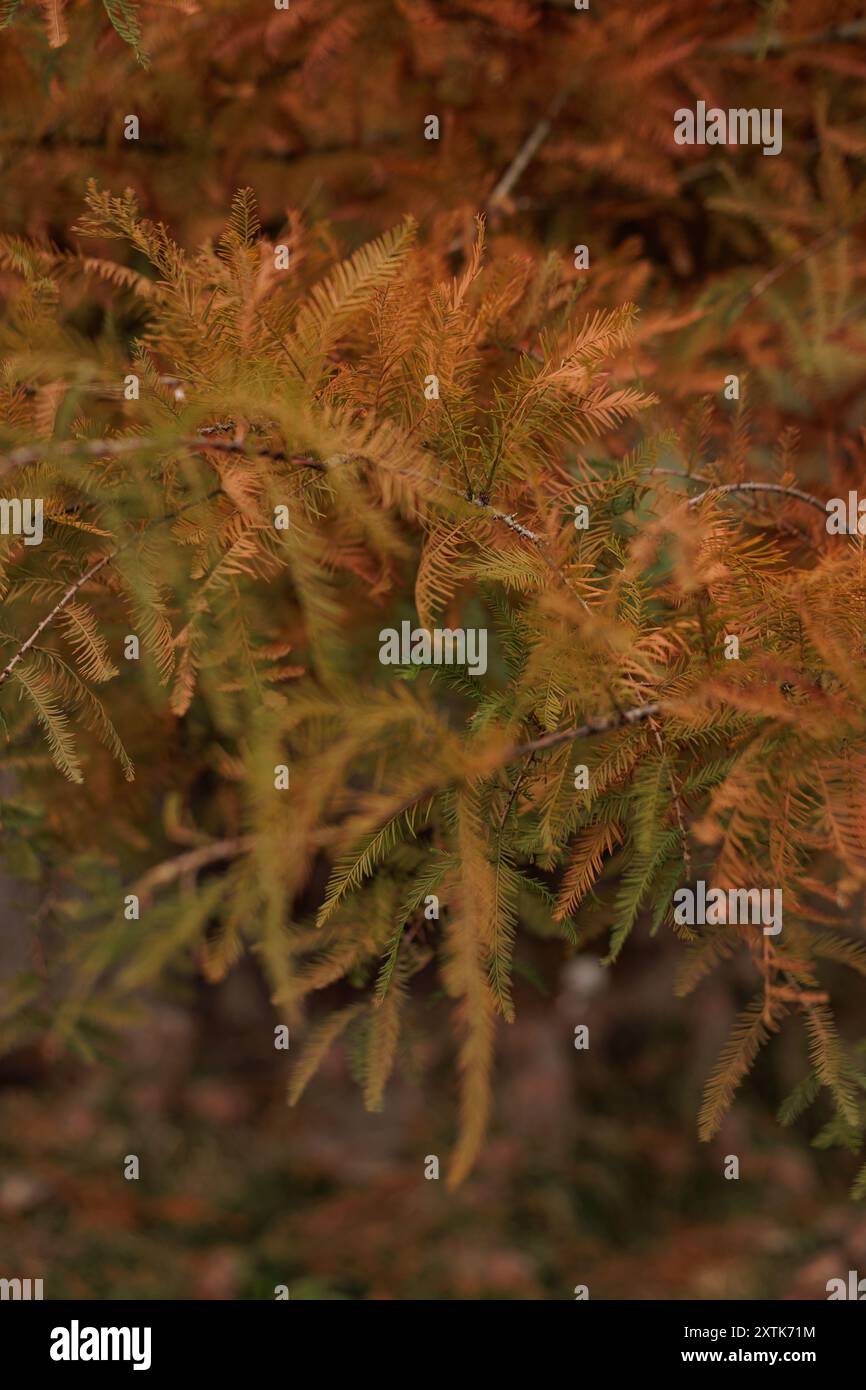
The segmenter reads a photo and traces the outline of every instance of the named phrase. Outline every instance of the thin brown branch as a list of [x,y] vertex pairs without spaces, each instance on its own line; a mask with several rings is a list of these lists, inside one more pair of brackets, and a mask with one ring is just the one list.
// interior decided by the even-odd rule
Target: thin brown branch
[[[574,83],[568,83],[556,96],[548,109],[547,114],[538,121],[525,138],[514,157],[495,185],[484,205],[485,213],[494,213],[505,204],[525,171],[550,133],[554,122],[574,88]],[[447,246],[448,253],[453,254],[461,249],[463,239],[458,236]]]
[[503,831],[516,797],[525,779],[526,774],[535,757],[534,753],[530,753],[525,760],[523,766],[516,777],[500,819],[499,826],[500,833]]
[[784,260],[768,270],[735,300],[735,305],[747,306],[753,302],[786,273],[829,246],[845,234],[862,219],[859,213],[838,227],[829,229],[809,244],[800,248]]
[[467,497],[465,493],[440,479],[432,478],[426,473],[420,470],[409,470],[393,469],[394,476],[409,479],[419,478],[426,482],[434,489],[445,492],[481,510],[493,520],[506,526],[511,530],[544,551],[547,543],[543,537],[518,520],[511,514],[505,513],[495,508],[478,496]]
[[826,504],[817,497],[798,488],[767,482],[741,482],[713,486],[688,501],[687,508],[693,508],[709,497],[735,493],[771,493],[789,496],[809,505],[826,515],[827,509]]
[[247,851],[252,846],[253,838],[250,834],[222,839],[186,852],[156,865],[149,870],[133,885],[131,892],[138,896],[140,901],[149,899],[156,890],[187,875],[193,875],[203,868],[213,864],[237,857]]
[[506,525],[509,529],[541,548],[544,549],[546,544],[543,538],[519,521],[513,515],[504,513],[492,507],[481,499],[473,496],[471,503],[482,510],[494,520]]
[[830,995],[823,991],[808,991],[802,990],[798,987],[771,986],[768,988],[771,999],[779,999],[797,1003],[807,1009],[816,1004],[825,1004],[829,1002]]
[[[596,717],[579,726],[554,731],[531,741],[509,748],[490,771],[494,771],[529,755],[584,738],[602,735],[617,728],[635,725],[662,713],[663,709],[661,702],[656,701],[630,709],[617,711],[609,716]],[[458,778],[442,783],[430,783],[388,810],[387,819],[391,819],[431,799],[444,791],[462,784],[463,779]]]
[[[30,635],[17,650],[0,674],[0,685],[4,682],[61,611],[82,588],[111,561],[137,539],[141,533],[136,533],[121,544],[102,556],[74,581],[50,611],[43,617]],[[150,522],[142,529],[146,531],[175,519],[180,515],[205,501],[209,500],[218,495],[221,489],[217,488],[202,496],[187,503],[173,512]]]
[[703,54],[725,54],[749,56],[768,54],[778,54],[828,43],[853,42],[859,40],[866,32],[866,20],[855,20],[830,26],[813,34],[799,34],[786,36],[776,32],[764,35],[754,34],[737,37],[718,44],[707,45],[699,51]]
[[151,449],[167,452],[172,449],[183,448],[203,452],[214,452],[293,463],[319,471],[325,471],[326,463],[308,456],[293,456],[277,450],[250,450],[242,441],[220,439],[204,433],[164,440],[143,436],[124,436],[113,439],[89,440],[67,440],[56,444],[52,441],[22,446],[0,457],[2,472],[40,462],[49,455],[67,456],[81,454],[87,457],[117,457],[140,450]]
[[107,553],[75,580],[50,612],[44,616],[37,626],[12,657],[0,674],[0,683],[4,682],[35,643],[43,632],[53,621],[57,615],[82,587],[116,556],[117,550]]
[[607,716],[595,717],[580,726],[554,731],[529,742],[512,747],[503,760],[503,764],[507,764],[531,752],[544,750],[583,738],[601,735],[620,727],[635,725],[662,713],[662,702],[655,701],[630,709],[619,711]]
[[689,481],[693,480],[699,482],[712,486],[711,480],[702,474],[692,473],[681,470],[660,466],[655,466],[649,470],[649,475],[661,474],[680,478]]
[[781,262],[764,273],[748,290],[743,292],[742,298],[747,303],[751,303],[767,290],[774,283],[786,273],[832,243],[841,233],[836,229],[831,229]]
[[553,122],[561,111],[574,85],[570,84],[558,93],[544,117],[540,119],[527,136],[507,168],[497,182],[486,203],[486,211],[493,211],[507,200],[522,175],[552,130]]

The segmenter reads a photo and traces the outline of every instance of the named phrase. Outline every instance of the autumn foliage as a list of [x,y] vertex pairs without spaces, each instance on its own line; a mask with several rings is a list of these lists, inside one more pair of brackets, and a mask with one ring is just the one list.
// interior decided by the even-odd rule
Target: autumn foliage
[[[495,1039],[520,1007],[520,940],[532,934],[552,953],[593,952],[614,967],[634,931],[680,936],[682,995],[715,971],[731,973],[732,1029],[695,1119],[702,1139],[714,1135],[760,1049],[785,1028],[802,1035],[802,1080],[779,1104],[786,1123],[820,1099],[819,1141],[858,1150],[866,1123],[864,1044],[837,1029],[827,970],[866,974],[863,897],[866,880],[866,558],[863,537],[830,532],[825,503],[863,485],[866,386],[863,25],[853,4],[601,5],[585,14],[563,3],[293,0],[288,12],[253,3],[0,3],[0,151],[7,199],[0,241],[0,428],[4,497],[44,499],[44,544],[1,536],[0,709],[5,730],[4,846],[10,871],[40,884],[33,932],[40,965],[5,989],[0,1017],[8,1047],[35,1033],[92,1055],[143,995],[178,970],[218,981],[253,950],[279,1018],[306,1035],[289,1090],[297,1101],[329,1048],[343,1038],[370,1109],[377,1111],[420,1026],[452,1027],[461,1110],[448,1181],[464,1179],[479,1154],[495,1101]],[[783,110],[784,148],[677,146],[672,113],[696,102]],[[380,663],[381,630],[484,628],[490,639],[486,672]],[[785,926],[677,922],[674,891],[701,879],[721,889],[778,887]],[[139,116],[140,138],[123,138],[127,113]],[[439,116],[439,139],[424,140],[427,115]]]

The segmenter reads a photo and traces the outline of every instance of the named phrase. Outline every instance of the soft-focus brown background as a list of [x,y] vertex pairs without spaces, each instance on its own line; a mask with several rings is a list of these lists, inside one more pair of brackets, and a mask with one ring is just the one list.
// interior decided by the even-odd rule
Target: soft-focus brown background
[[[335,1051],[298,1109],[285,1107],[286,1067],[269,1045],[269,1004],[254,967],[245,964],[221,985],[151,1003],[109,1061],[90,1067],[22,1050],[0,1063],[0,1235],[4,1269],[46,1278],[46,1297],[268,1298],[284,1282],[294,1298],[570,1298],[580,1282],[594,1298],[825,1298],[826,1280],[862,1267],[866,1256],[866,1212],[846,1197],[857,1159],[807,1148],[808,1124],[781,1132],[771,1116],[775,1101],[802,1073],[803,1058],[777,1041],[713,1145],[698,1145],[694,1126],[701,1085],[730,1023],[729,990],[713,983],[686,1004],[671,997],[676,943],[641,940],[613,974],[582,957],[562,966],[537,961],[543,993],[528,985],[518,989],[518,1021],[501,1029],[494,1132],[476,1172],[456,1195],[422,1175],[427,1154],[447,1155],[455,1119],[445,1013],[438,1013],[440,1042],[415,1049],[424,1078],[397,1078],[382,1116],[367,1115],[342,1055]],[[121,1160],[131,1152],[141,1159],[141,1181],[124,1181]],[[576,1022],[590,1025],[590,1050],[576,1053],[571,1040]],[[740,1181],[723,1179],[724,1158],[734,1152],[740,1157]],[[436,1032],[438,1001],[430,1000],[428,1025]]]

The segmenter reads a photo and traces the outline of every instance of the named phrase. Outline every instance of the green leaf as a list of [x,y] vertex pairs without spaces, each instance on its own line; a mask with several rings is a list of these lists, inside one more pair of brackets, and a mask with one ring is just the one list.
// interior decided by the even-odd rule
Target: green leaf
[[133,0],[103,0],[104,8],[113,27],[118,34],[134,51],[137,60],[143,68],[149,65],[149,57],[141,50],[141,30],[136,6]]
[[13,20],[20,4],[20,0],[0,0],[0,30],[6,28]]

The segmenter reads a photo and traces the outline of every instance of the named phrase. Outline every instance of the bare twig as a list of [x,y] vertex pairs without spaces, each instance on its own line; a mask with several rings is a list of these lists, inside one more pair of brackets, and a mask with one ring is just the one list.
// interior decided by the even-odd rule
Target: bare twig
[[156,890],[186,875],[195,873],[212,864],[234,858],[246,852],[252,846],[253,838],[250,834],[219,840],[178,855],[151,868],[134,884],[131,890],[141,900],[148,900]]
[[817,238],[765,272],[760,278],[733,300],[735,308],[748,306],[763,294],[768,288],[789,271],[831,245],[843,236],[862,220],[860,212],[837,227],[829,229]]
[[[105,554],[74,581],[55,605],[40,621],[31,634],[17,650],[0,674],[0,685],[8,677],[62,610],[83,587],[110,562],[138,539],[141,533],[136,533],[121,544]],[[167,523],[188,510],[218,495],[221,489],[216,488],[203,496],[193,500],[173,512],[148,523],[144,529],[149,530],[156,526]]]
[[447,493],[483,511],[490,519],[506,526],[515,533],[529,541],[543,551],[546,547],[546,541],[543,537],[510,514],[505,513],[491,506],[489,502],[476,495],[469,497],[463,492],[440,479],[431,477],[422,470],[410,470],[394,469],[392,475],[406,479],[421,479],[429,484],[431,488]]
[[537,546],[544,548],[545,542],[543,538],[519,521],[513,515],[504,513],[492,507],[481,499],[473,496],[471,503],[482,510],[493,519],[505,525],[513,531]]
[[507,764],[531,752],[541,751],[586,737],[599,736],[620,727],[631,726],[659,715],[662,711],[662,702],[655,701],[633,708],[619,711],[607,716],[595,717],[580,726],[554,731],[529,742],[514,746],[503,759],[503,764]]
[[787,272],[830,245],[848,230],[850,223],[840,228],[832,228],[807,245],[802,247],[777,265],[772,267],[739,296],[747,304],[754,301]]
[[[587,737],[599,736],[620,727],[633,726],[662,713],[662,702],[652,702],[627,710],[619,710],[608,716],[596,717],[579,726],[553,731],[536,739],[508,748],[491,771],[501,768],[529,755]],[[431,799],[446,790],[463,784],[464,778],[455,778],[443,783],[430,783],[388,810],[387,819],[392,819]]]
[[728,54],[748,56],[767,53],[782,53],[802,48],[812,48],[820,44],[856,41],[866,33],[866,20],[855,20],[850,22],[830,26],[814,34],[801,34],[786,36],[776,32],[765,35],[755,34],[737,37],[718,44],[707,45],[699,51],[703,54]]
[[84,585],[115,557],[117,550],[106,553],[84,573],[77,578],[49,613],[45,615],[30,635],[12,657],[0,674],[0,684],[7,678],[38,639],[41,634],[53,621],[56,616]]
[[661,474],[680,478],[689,481],[693,480],[699,482],[712,486],[711,479],[702,474],[693,473],[661,466],[655,466],[648,471],[650,475],[657,474]]
[[773,493],[792,497],[815,508],[826,515],[827,509],[826,504],[813,495],[797,488],[769,482],[741,482],[712,486],[700,494],[690,499],[686,505],[690,509],[697,506],[708,497],[734,493]]
[[[495,185],[484,205],[485,213],[494,213],[504,205],[521,177],[550,133],[554,122],[574,88],[575,83],[568,83],[556,96],[548,109],[547,114],[538,121],[526,137],[512,160]],[[458,236],[448,246],[447,251],[452,254],[461,248],[462,238]]]
[[486,210],[493,211],[507,199],[520,178],[550,133],[554,121],[560,112],[573,88],[573,84],[569,84],[558,93],[544,117],[538,121],[526,138],[511,162],[496,184],[487,201]]
[[518,792],[524,781],[527,772],[535,757],[535,753],[530,753],[525,760],[523,766],[516,777],[500,819],[499,828],[500,833],[503,831]]
[[319,471],[325,471],[325,462],[306,456],[294,456],[275,450],[249,450],[243,441],[219,439],[205,433],[195,435],[163,440],[144,436],[124,436],[117,438],[93,440],[66,440],[57,444],[52,441],[22,446],[0,458],[3,473],[13,468],[35,464],[51,454],[66,456],[81,454],[87,457],[113,457],[148,449],[167,451],[181,447],[195,451],[240,455],[252,458],[265,458],[275,461],[293,463]]

